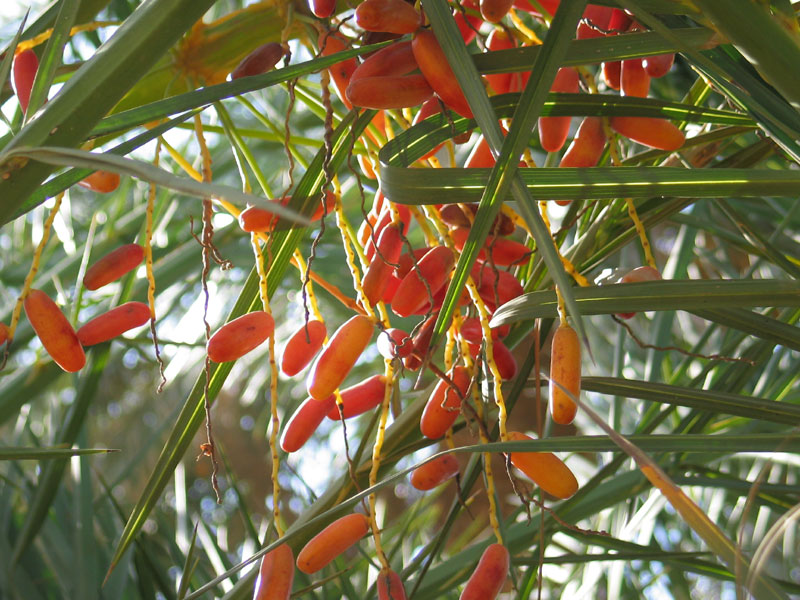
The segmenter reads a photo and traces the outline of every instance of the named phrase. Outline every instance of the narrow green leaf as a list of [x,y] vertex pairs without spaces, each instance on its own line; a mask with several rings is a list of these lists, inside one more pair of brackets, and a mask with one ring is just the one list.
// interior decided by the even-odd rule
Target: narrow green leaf
[[[575,288],[574,292],[584,314],[607,314],[621,312],[716,309],[721,307],[800,306],[800,282],[781,280],[665,280],[661,281]],[[557,303],[555,293],[551,291],[538,291],[523,295],[498,308],[491,322],[492,326],[540,317],[557,317]]]
[[768,6],[748,0],[730,0],[723,4],[710,0],[695,0],[695,4],[702,10],[704,16],[744,54],[767,81],[783,94],[796,109],[800,109],[800,81],[797,76],[797,65],[800,61],[800,46],[798,38],[792,35],[771,16]]
[[[79,169],[75,168],[50,179],[41,186],[24,202],[13,216],[12,219],[19,217],[42,203],[47,199],[70,187],[92,173],[94,169]],[[173,128],[194,115],[195,111],[190,111],[145,131],[108,150],[108,154],[124,156],[139,148]]]
[[[532,200],[583,199],[599,199],[668,197],[713,198],[722,196],[749,197],[780,196],[791,197],[796,195],[800,185],[800,173],[794,170],[742,169],[688,169],[668,167],[594,167],[585,169],[569,168],[552,168],[520,169],[519,174]],[[435,195],[438,203],[477,202],[490,180],[491,169],[409,169],[390,167],[381,170],[381,181],[386,195],[396,202],[404,204],[420,204]]]
[[585,0],[572,0],[561,3],[543,44],[543,49],[532,66],[532,72],[514,115],[507,137],[503,138],[502,132],[478,74],[468,57],[463,41],[458,33],[448,5],[441,0],[426,0],[424,5],[434,31],[492,151],[498,158],[482,191],[478,211],[445,296],[431,341],[432,349],[447,328],[451,317],[478,253],[483,246],[490,227],[508,193],[512,191],[515,198],[554,280],[561,290],[569,310],[575,319],[576,330],[583,334],[579,311],[572,296],[570,282],[548,231],[517,173],[517,165],[549,91],[550,86],[561,63],[585,5]]
[[[599,63],[610,60],[622,60],[679,51],[686,47],[701,49],[712,39],[714,32],[705,28],[692,27],[670,30],[674,38],[666,39],[657,32],[627,33],[623,36],[613,36],[571,41],[560,66],[579,66]],[[543,46],[526,46],[518,48],[476,54],[472,57],[476,67],[481,74],[490,74],[507,72],[530,71],[531,66],[542,51]]]
[[[56,96],[13,139],[5,149],[43,145],[75,147],[82,143],[93,127],[176,41],[214,4],[214,0],[153,0],[141,5],[117,30],[98,53],[77,70]],[[5,165],[0,183],[0,194],[5,200],[0,205],[0,223],[5,223],[53,169],[49,164],[31,163],[22,167],[18,161],[13,165]]]
[[79,448],[57,447],[20,447],[0,446],[0,460],[42,460],[78,456],[117,452],[120,450],[101,448]]
[[[110,345],[104,344],[94,348],[89,354],[87,363],[80,376],[76,397],[67,414],[57,437],[59,443],[72,446],[86,420],[89,407],[95,399],[109,354]],[[16,542],[11,560],[14,565],[33,540],[44,523],[55,496],[68,462],[67,460],[58,460],[47,463],[39,478],[34,498],[28,510],[25,521]]]
[[756,313],[748,310],[735,308],[709,308],[690,311],[701,318],[718,323],[727,327],[731,327],[752,335],[792,349],[800,351],[800,328],[783,322],[768,316]]
[[102,169],[135,177],[189,195],[201,198],[215,198],[228,201],[243,206],[248,203],[266,208],[275,214],[299,224],[310,224],[307,218],[282,205],[251,194],[246,194],[230,187],[211,183],[199,182],[189,178],[179,177],[151,164],[106,153],[100,154],[69,148],[48,147],[30,148],[20,147],[0,155],[0,161],[10,161],[23,157],[60,166],[70,166],[91,169]]
[[377,50],[392,42],[383,43],[362,46],[327,56],[314,59],[279,69],[260,75],[238,79],[234,81],[209,86],[111,115],[101,120],[91,132],[92,138],[123,131],[131,127],[148,123],[166,116],[210,105],[217,101],[255,91],[292,80],[321,70],[344,60]]
[[[752,568],[749,559],[703,511],[700,507],[671,480],[665,471],[636,444],[627,437],[620,434],[607,425],[604,420],[581,400],[573,396],[572,398],[583,412],[614,441],[616,445],[636,462],[639,468],[653,486],[657,487],[681,517],[729,569],[737,573],[744,571],[748,575],[745,584],[758,598],[788,600],[788,597],[775,581],[760,570]],[[715,443],[710,440],[707,448],[714,448]],[[678,435],[685,439],[692,437],[685,434]],[[732,435],[732,440],[740,439],[739,436]]]
[[645,381],[606,377],[582,377],[581,382],[582,390],[613,396],[639,399],[667,404],[687,407],[717,413],[733,415],[792,426],[800,423],[800,405],[784,402],[777,402],[766,399],[711,390],[700,390],[688,387],[670,385]]

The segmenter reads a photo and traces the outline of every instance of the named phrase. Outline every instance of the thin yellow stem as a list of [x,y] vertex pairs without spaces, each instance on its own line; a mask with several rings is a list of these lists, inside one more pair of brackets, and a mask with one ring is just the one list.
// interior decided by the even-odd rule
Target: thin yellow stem
[[585,287],[590,285],[587,279],[582,274],[578,272],[574,265],[565,257],[561,253],[558,248],[555,238],[552,233],[549,219],[547,215],[547,201],[539,201],[540,214],[549,232],[558,253],[561,262],[565,270],[580,286]]
[[651,246],[647,237],[645,228],[638,215],[633,199],[627,197],[625,201],[627,205],[628,213],[633,222],[641,244],[645,257],[648,266],[657,270],[657,266],[652,251]]
[[[495,500],[495,486],[493,472],[491,464],[491,453],[482,453],[484,465],[485,484],[489,506],[489,518],[490,524],[498,543],[502,544],[503,542],[497,517],[497,508]],[[473,398],[475,402],[477,417],[483,422],[483,404],[478,391],[477,387],[473,387]],[[489,443],[489,441],[484,433],[483,427],[478,426],[478,430],[481,443]]]
[[[323,321],[321,314],[313,288],[312,282],[309,280],[306,286],[306,293],[311,307],[311,311],[314,315],[316,320]],[[300,272],[300,277],[301,281],[305,281],[308,267],[299,249],[296,249],[293,255],[293,260]]]
[[527,45],[541,45],[542,41],[538,37],[535,32],[525,25],[524,23],[516,13],[514,8],[510,9],[508,14],[516,30],[520,33]]
[[48,242],[52,225],[60,207],[65,192],[62,192],[55,197],[54,204],[43,226],[42,237],[35,250],[31,266],[25,278],[22,291],[15,304],[8,330],[8,339],[6,343],[8,348],[13,340],[20,317],[24,301],[30,291],[35,276],[38,271],[42,253],[44,248]]
[[348,234],[348,228],[346,224],[346,219],[341,202],[341,192],[337,176],[333,178],[334,187],[334,192],[336,200],[336,207],[335,209],[337,224],[342,237],[343,246],[345,251],[347,264],[352,276],[358,302],[366,314],[374,319],[375,314],[363,290],[361,276],[357,267],[355,253]]
[[[381,407],[381,413],[372,454],[372,462],[369,477],[370,488],[377,483],[378,472],[380,467],[382,446],[384,442],[392,391],[393,368],[391,359],[384,359],[386,382],[384,392],[384,396]],[[378,558],[384,568],[391,568],[382,546],[379,527],[377,522],[376,499],[376,493],[369,495],[370,517],[372,532]]]
[[[276,531],[279,537],[283,536],[284,530],[280,515],[280,507],[279,503],[280,489],[278,474],[280,466],[280,458],[278,452],[278,434],[280,423],[277,406],[278,392],[278,369],[275,357],[275,339],[274,331],[269,338],[270,386],[270,399],[271,425],[269,441],[272,463],[272,470],[271,477],[273,489],[273,514]],[[259,280],[259,292],[264,312],[271,315],[268,291],[267,273],[263,255],[258,237],[254,233],[251,238]]]

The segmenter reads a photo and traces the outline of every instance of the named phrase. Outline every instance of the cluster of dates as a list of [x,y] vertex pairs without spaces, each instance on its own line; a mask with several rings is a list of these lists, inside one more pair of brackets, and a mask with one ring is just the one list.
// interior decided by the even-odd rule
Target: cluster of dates
[[[285,425],[280,442],[284,452],[299,451],[325,418],[350,419],[381,406],[389,382],[384,375],[374,375],[337,393],[352,367],[378,330],[377,348],[385,358],[401,361],[405,369],[415,371],[427,363],[431,335],[458,252],[464,247],[476,210],[476,205],[437,206],[440,220],[448,226],[452,244],[403,250],[411,220],[407,207],[392,204],[379,193],[358,234],[367,259],[362,282],[362,301],[374,306],[384,301],[398,317],[427,315],[410,334],[358,313],[338,328],[326,343],[326,324],[311,319],[292,336],[282,352],[282,371],[292,377],[311,364],[307,385],[309,395]],[[420,106],[415,123],[447,107],[465,118],[473,115],[433,33],[424,27],[424,16],[405,0],[366,0],[355,10],[355,23],[374,41],[413,34],[412,40],[399,40],[360,61],[352,57],[328,69],[341,101],[349,108],[402,109]],[[291,550],[283,545],[263,558],[255,598],[289,598],[295,565],[305,573],[315,573],[369,532],[369,518],[356,512],[334,522],[308,543],[295,561]],[[560,161],[560,167],[592,167],[600,160],[612,130],[645,146],[673,151],[684,144],[684,133],[667,120],[638,117],[585,117]],[[490,312],[522,293],[522,285],[507,268],[526,264],[531,249],[512,238],[515,222],[502,213],[497,219],[471,274],[481,301]],[[551,341],[550,412],[555,423],[570,424],[578,410],[573,398],[580,393],[581,356],[580,339],[565,321],[558,326]],[[458,364],[437,383],[422,413],[419,430],[428,439],[441,439],[455,423],[475,377],[474,370]],[[662,77],[672,65],[672,54],[603,64],[601,72],[607,86],[627,96],[647,97],[651,77]],[[566,499],[578,489],[578,482],[567,466],[552,453],[511,452],[509,461],[552,496]],[[558,0],[539,2],[536,8],[524,0],[466,0],[453,12],[465,42],[469,44],[484,21],[497,24],[512,6],[537,16],[540,7],[551,14],[558,8]],[[462,594],[461,599],[495,598],[504,585],[509,567],[509,553],[501,543],[488,546]],[[639,26],[622,10],[589,4],[577,32],[578,39],[636,31]],[[444,455],[416,469],[410,483],[419,490],[430,490],[458,474],[458,463],[452,455]],[[542,117],[538,125],[540,146],[548,152],[560,152],[569,138],[571,117]],[[501,327],[491,331],[494,361],[503,381],[515,377],[517,366],[512,354],[502,341],[509,329]],[[456,336],[468,346],[473,359],[479,354],[485,333],[477,317],[467,317],[456,324]],[[265,61],[273,66],[282,54],[276,44],[267,44],[242,64],[233,77],[259,73]],[[244,231],[268,233],[276,222],[269,212],[251,206],[238,219]],[[531,73],[486,75],[486,84],[497,94],[521,91]],[[384,567],[377,580],[381,600],[406,598],[402,582],[397,574]],[[558,70],[551,92],[579,93],[582,81],[577,69],[566,67]],[[464,164],[467,168],[493,167],[494,159],[485,140],[481,136]],[[325,31],[319,38],[320,54],[328,56],[348,49],[350,42],[344,35]],[[211,359],[213,342],[239,321],[260,322],[262,342],[272,333],[272,323],[253,312],[225,326],[208,344]],[[485,43],[489,52],[516,46],[507,29],[494,28]],[[660,278],[657,270],[644,266],[622,277],[621,283]],[[320,18],[332,17],[336,3],[329,0],[311,0],[311,10]],[[333,199],[328,195],[315,214],[314,219],[331,210]],[[523,433],[509,432],[508,441],[532,439]],[[383,132],[385,120],[380,112],[372,122]],[[471,297],[465,292],[459,304],[470,305]],[[244,336],[239,332],[230,335],[232,345]],[[361,163],[367,175],[374,176],[370,164]]]
[[[127,302],[95,317],[83,325],[76,331],[56,303],[43,291],[31,288],[24,300],[24,310],[31,325],[48,354],[66,372],[76,372],[83,368],[86,362],[84,347],[108,341],[148,322],[152,316],[149,306],[141,302]],[[141,264],[144,257],[144,250],[139,244],[129,244],[118,248],[94,263],[87,271],[83,280],[84,288],[93,291],[115,281]],[[0,344],[5,343],[10,328],[0,322]]]
[[[310,367],[307,382],[308,396],[283,427],[280,444],[285,453],[299,451],[326,417],[335,420],[352,418],[379,407],[391,382],[380,373],[339,391],[349,372],[376,335],[378,352],[413,372],[427,364],[432,332],[457,256],[465,243],[476,212],[476,205],[456,204],[436,207],[451,243],[412,249],[406,239],[412,220],[408,207],[393,204],[379,193],[358,234],[367,259],[361,283],[361,302],[373,306],[385,302],[397,317],[425,316],[411,332],[392,328],[363,313],[352,316],[330,336],[324,322],[310,319],[289,339],[281,354],[281,371],[293,377]],[[424,15],[403,0],[365,0],[355,11],[356,26],[387,38],[414,35],[411,40],[399,40],[360,61],[352,57],[328,69],[341,100],[349,108],[402,109],[420,106],[415,123],[446,107],[469,119],[473,114],[433,33],[424,27]],[[56,304],[40,290],[31,290],[24,301],[25,312],[48,354],[66,371],[74,372],[85,366],[84,346],[107,341],[151,319],[149,305],[132,301],[102,314],[75,331]],[[285,543],[263,557],[255,593],[257,599],[290,598],[295,567],[308,574],[319,571],[370,531],[369,517],[356,513],[338,519],[313,538],[296,557]],[[501,212],[471,273],[479,300],[464,292],[459,304],[482,303],[489,312],[523,293],[521,283],[507,268],[525,265],[532,251],[513,237],[515,221]],[[550,412],[555,423],[570,424],[578,410],[572,398],[580,393],[581,354],[579,336],[564,322],[553,334],[550,374]],[[473,369],[457,364],[435,386],[420,418],[420,433],[431,440],[441,439],[456,422],[476,376]],[[224,325],[207,341],[208,358],[217,363],[237,360],[274,335],[275,323],[270,313],[255,310]],[[470,43],[484,22],[499,23],[512,7],[539,17],[540,8],[553,15],[559,0],[538,0],[536,8],[526,0],[466,0],[453,12],[465,43]],[[569,498],[579,484],[569,468],[551,452],[511,452],[509,461],[555,498]],[[672,55],[605,63],[600,71],[607,86],[629,96],[647,97],[651,77],[662,77],[672,64]],[[666,120],[637,117],[613,117],[606,122],[612,130],[639,143],[666,151],[683,146],[684,133]],[[488,546],[463,592],[462,600],[495,598],[505,583],[509,568],[509,552],[501,543]],[[591,167],[597,164],[609,139],[603,118],[585,117],[560,161],[561,167]],[[144,249],[130,243],[100,260],[88,270],[83,284],[91,291],[112,282],[142,263]],[[578,39],[635,31],[639,26],[622,10],[589,4],[577,32]],[[410,482],[417,490],[430,490],[458,475],[459,466],[453,455],[444,455],[414,470]],[[275,67],[284,54],[282,45],[271,42],[251,53],[232,74],[233,79],[261,74]],[[21,107],[26,112],[38,63],[32,50],[19,53],[14,61],[14,85]],[[542,117],[538,126],[540,144],[547,152],[559,152],[569,139],[571,117]],[[502,380],[513,379],[518,369],[514,358],[503,342],[508,326],[491,329],[493,359]],[[454,333],[475,359],[480,354],[486,330],[476,316],[457,321]],[[245,232],[269,234],[278,222],[274,214],[260,207],[249,207],[239,215],[239,225]],[[530,73],[487,74],[486,84],[497,94],[521,91]],[[383,568],[376,583],[380,600],[400,600],[406,596],[398,574]],[[578,70],[567,66],[558,70],[551,92],[579,93],[582,81]],[[351,42],[339,33],[325,32],[319,39],[320,54],[331,55],[348,48]],[[99,192],[114,191],[120,177],[99,171],[80,183]],[[466,167],[491,167],[495,162],[483,137],[466,160]],[[494,28],[485,43],[489,52],[515,47],[515,40],[506,29]],[[320,19],[334,16],[333,0],[312,0],[312,10]],[[334,209],[336,198],[326,191],[311,219],[317,220]],[[623,278],[623,282],[659,278],[656,270],[644,266]],[[508,441],[532,439],[521,432],[508,432]],[[385,122],[380,112],[373,123],[382,130]],[[0,322],[0,344],[8,330]]]

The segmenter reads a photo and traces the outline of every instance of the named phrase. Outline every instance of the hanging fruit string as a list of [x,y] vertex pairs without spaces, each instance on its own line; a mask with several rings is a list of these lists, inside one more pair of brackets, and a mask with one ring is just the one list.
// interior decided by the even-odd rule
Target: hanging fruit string
[[13,340],[15,333],[21,314],[23,303],[29,293],[35,277],[38,271],[43,250],[48,241],[53,223],[56,216],[61,205],[65,192],[61,192],[55,197],[54,204],[43,225],[42,236],[35,250],[31,266],[24,281],[23,288],[15,304],[12,314],[8,330],[8,335],[6,343],[6,355]]
[[[280,489],[278,474],[280,466],[280,458],[278,452],[278,434],[280,426],[280,421],[278,413],[278,369],[275,357],[275,334],[273,330],[268,339],[269,349],[270,379],[270,403],[271,425],[269,436],[269,444],[272,462],[272,468],[271,475],[273,491],[273,514],[276,531],[279,538],[285,534],[280,514],[280,505],[279,501]],[[267,273],[264,258],[258,236],[254,232],[251,236],[251,243],[255,258],[256,267],[259,278],[259,293],[263,311],[272,316],[268,293]]]
[[[489,452],[483,452],[482,456],[484,467],[485,485],[489,508],[489,522],[496,539],[498,543],[502,544],[503,542],[497,515],[497,507],[495,497],[495,485],[491,460],[492,454]],[[488,444],[489,440],[485,432],[483,401],[480,395],[479,386],[472,384],[472,395],[475,406],[476,417],[479,421],[478,428],[480,442],[483,444]],[[473,364],[466,346],[466,340],[462,344],[462,358],[468,369],[473,370]]]
[[641,244],[647,265],[656,270],[658,270],[647,235],[645,227],[639,217],[632,198],[625,198],[628,213],[633,223]]
[[[485,347],[486,363],[493,380],[493,396],[499,410],[499,424],[501,440],[507,441],[507,431],[506,427],[507,415],[502,388],[502,380],[494,356],[494,346],[490,329],[488,311],[471,276],[467,280],[466,285],[470,298],[477,310],[483,334]],[[436,227],[439,234],[449,248],[453,249],[454,245],[448,230],[442,221],[438,210],[435,206],[427,205],[423,207],[427,217]],[[467,211],[467,217],[472,221],[471,212]]]
[[[626,207],[640,241],[647,265],[656,270],[658,270],[656,262],[653,255],[651,246],[647,236],[646,230],[639,216],[632,198],[625,198]],[[616,167],[621,166],[622,162],[620,158],[618,150],[614,143],[615,135],[608,124],[608,120],[604,118],[604,129],[609,139],[609,153],[612,165]]]
[[[160,353],[156,329],[155,293],[156,287],[153,265],[152,242],[154,222],[153,224],[154,207],[157,188],[152,182],[149,186],[146,212],[145,255],[146,276],[148,281],[148,304],[150,311],[150,328],[156,359],[158,363],[161,380],[157,388],[157,393],[161,393],[166,382],[164,363]],[[155,167],[159,166],[162,138],[158,137],[153,162]]]
[[[293,262],[297,267],[300,273],[301,281],[304,282],[304,293],[308,300],[309,305],[315,319],[324,322],[318,304],[311,281],[312,277],[308,277],[307,271],[308,267],[300,251],[296,249],[293,255]],[[309,319],[306,315],[306,321]],[[327,342],[327,333],[325,339]]]
[[[334,285],[328,282],[313,270],[308,270],[308,277],[324,289],[345,306],[353,310],[363,314],[363,310],[350,298],[345,295]],[[162,145],[179,166],[185,171],[187,175],[198,181],[202,181],[202,176],[189,162],[182,154],[172,147],[166,141],[162,141]],[[215,202],[235,219],[237,219],[241,211],[237,206],[223,199],[214,199]],[[259,233],[258,236],[262,242],[266,242],[269,237],[265,234]],[[289,261],[299,269],[300,268],[295,256]]]
[[338,177],[334,176],[333,180],[335,200],[335,210],[337,226],[341,234],[343,247],[345,251],[347,265],[352,277],[354,286],[357,296],[357,300],[363,312],[373,319],[377,318],[364,292],[360,273],[356,264],[356,256],[348,232],[348,228],[341,201],[341,190]]
[[[96,21],[74,26],[70,29],[68,36],[71,37],[79,33],[85,32],[89,32],[106,27],[116,27],[122,24],[118,21]],[[36,47],[49,40],[54,30],[50,28],[30,39],[19,42],[16,48],[16,53]]]
[[[201,279],[204,296],[203,320],[205,331],[206,341],[210,340],[210,326],[207,319],[209,301],[208,280],[213,244],[213,226],[212,222],[213,214],[211,198],[202,198],[202,220],[203,226],[200,240],[202,251],[202,268]],[[209,395],[210,377],[210,359],[206,353],[205,362],[204,403],[207,441],[201,445],[202,455],[210,456],[212,463],[212,470],[211,481],[218,505],[223,503],[217,480],[218,464],[211,419],[211,407]],[[212,182],[211,157],[204,137],[200,115],[196,114],[194,118],[194,126],[195,136],[199,146],[202,159],[202,182]]]
[[[385,432],[393,389],[392,380],[394,373],[392,359],[384,358],[384,374],[386,379],[379,422],[372,454],[372,462],[369,477],[369,487],[376,485],[381,461],[381,452],[385,437]],[[377,521],[376,494],[372,493],[369,497],[370,521],[377,556],[383,568],[389,569],[390,565],[386,556],[381,542],[380,529]]]

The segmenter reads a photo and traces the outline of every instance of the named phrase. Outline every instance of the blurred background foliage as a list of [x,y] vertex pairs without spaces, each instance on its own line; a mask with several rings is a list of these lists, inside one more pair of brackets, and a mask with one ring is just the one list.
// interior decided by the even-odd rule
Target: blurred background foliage
[[[265,346],[241,359],[227,372],[215,370],[213,428],[221,463],[221,504],[215,502],[208,459],[199,455],[205,432],[180,411],[199,404],[205,349],[201,249],[194,237],[201,225],[201,200],[161,187],[155,197],[154,251],[159,339],[168,384],[158,394],[159,369],[146,328],[90,350],[86,369],[66,375],[48,359],[23,316],[0,380],[0,477],[0,596],[11,598],[123,598],[250,597],[255,571],[241,564],[274,540],[269,455],[269,371]],[[774,598],[800,594],[797,526],[798,320],[798,234],[797,185],[771,197],[748,191],[722,199],[710,192],[682,198],[638,196],[636,202],[665,280],[779,280],[789,293],[753,287],[752,300],[716,295],[711,304],[688,285],[689,310],[676,310],[657,285],[643,293],[646,311],[623,323],[609,315],[627,304],[595,311],[580,302],[590,352],[584,358],[584,399],[611,427],[635,440],[779,589]],[[537,364],[547,366],[553,310],[537,321],[508,312],[521,377],[507,385],[511,429],[542,432],[582,483],[577,496],[552,506],[560,519],[535,507],[529,521],[504,473],[503,460],[494,459],[501,526],[513,556],[507,598],[647,598],[734,597],[746,579],[709,548],[624,453],[587,437],[603,433],[583,412],[571,426],[553,426],[536,402]],[[292,65],[303,64],[315,56],[315,20],[303,4],[282,12],[268,2],[242,12],[244,1],[217,0],[203,17],[211,28],[171,29],[179,46],[154,57],[116,109],[124,118],[95,143],[103,151],[148,132],[144,124],[200,106],[215,182],[278,198],[314,173],[325,133],[318,68],[303,68],[291,100],[285,83],[227,92],[210,102],[190,90],[221,81],[242,56],[263,41],[279,39],[286,13],[292,17]],[[652,82],[651,98],[741,113],[751,120],[746,127],[688,124],[685,131],[703,141],[674,155],[621,143],[626,165],[706,167],[715,183],[714,167],[735,167],[777,174],[796,170],[797,100],[780,86],[780,73],[764,74],[727,22],[699,16],[705,2],[619,2],[621,6],[672,29],[691,19],[737,40],[737,45],[679,54],[670,75]],[[455,598],[490,536],[478,453],[460,452],[461,483],[423,495],[395,474],[414,465],[438,448],[418,434],[417,416],[435,378],[429,372],[415,391],[413,373],[397,385],[398,411],[393,414],[377,509],[389,558],[415,598]],[[116,192],[102,196],[74,185],[67,190],[33,285],[54,297],[75,324],[122,302],[146,298],[144,266],[113,286],[87,293],[78,285],[87,264],[118,245],[143,240],[148,183],[126,176]],[[327,419],[302,451],[281,458],[282,508],[296,547],[333,517],[336,501],[352,497],[341,427]],[[644,263],[623,197],[548,207],[559,247],[593,283]],[[2,202],[16,204],[0,230],[0,320],[8,323],[53,202],[38,187],[52,167],[35,166],[25,193],[4,183]],[[252,247],[231,216],[219,211],[213,216],[215,247],[232,268],[211,267],[207,321],[213,330],[254,301]],[[97,50],[123,22],[135,27],[136,0],[82,1],[76,22],[107,22],[71,37],[48,95],[53,98],[82,64],[98,60]],[[367,539],[319,577],[296,576],[296,597],[373,598],[377,566]],[[354,298],[338,229],[330,218],[323,234],[314,226],[293,239],[305,257],[317,237],[313,268],[332,285]],[[269,274],[278,349],[305,317],[298,273],[291,267]],[[339,168],[346,218],[356,228],[376,189],[352,157]],[[22,115],[7,82],[3,94],[2,148],[46,143],[33,124],[23,129]],[[114,453],[20,461],[6,447],[49,448],[113,448]],[[199,150],[188,119],[165,132],[164,141],[199,170]],[[368,458],[377,419],[369,414],[347,423],[350,454]],[[306,397],[303,375],[279,380],[279,412],[284,422]],[[64,1],[32,6],[22,41],[46,30]],[[353,312],[316,285],[329,332]],[[530,291],[552,289],[547,268],[538,254],[523,276]],[[381,371],[382,359],[371,346],[348,378],[347,385]],[[80,120],[80,104],[66,107],[51,101],[38,119]],[[5,44],[18,30],[21,12],[8,8],[0,31]],[[122,153],[149,163],[154,157],[152,140]],[[795,6],[776,0],[772,15],[787,15],[797,41]],[[528,146],[537,165],[554,165],[533,135]],[[476,432],[467,426],[456,431],[456,446],[477,444]],[[174,157],[162,150],[160,167],[186,177]],[[83,94],[122,98],[127,90],[99,88]],[[460,166],[477,139],[477,133],[454,153]],[[245,156],[251,155],[266,179],[261,190]],[[189,104],[151,103],[187,91]],[[146,104],[154,111],[142,117],[120,111]],[[527,25],[545,39],[547,26],[525,16]],[[463,185],[458,173],[440,181],[442,187]],[[285,147],[293,150],[296,168],[290,175]],[[416,320],[392,319],[393,326],[411,328]],[[337,124],[348,112],[334,99]],[[698,447],[692,436],[719,435]],[[735,1],[730,8],[754,7],[765,4]],[[412,227],[411,242],[422,245],[420,230]],[[79,146],[81,136],[54,145]],[[363,155],[366,144],[359,139],[352,150]],[[614,387],[625,379],[636,389]]]

